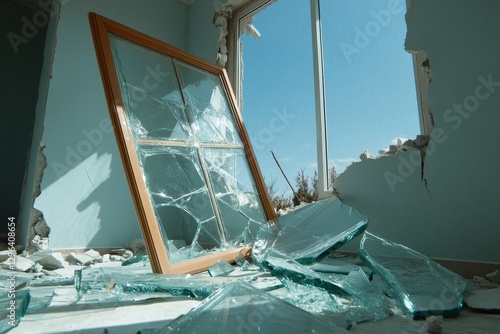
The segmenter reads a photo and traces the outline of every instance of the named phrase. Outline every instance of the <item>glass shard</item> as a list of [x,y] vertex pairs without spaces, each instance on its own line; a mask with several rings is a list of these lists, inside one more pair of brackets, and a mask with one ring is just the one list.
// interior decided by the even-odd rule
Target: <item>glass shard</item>
[[30,301],[30,297],[29,288],[24,288],[19,290],[15,290],[15,292],[11,292],[10,290],[0,290],[0,333],[4,333],[17,326],[26,312]]
[[0,291],[9,290],[16,289],[14,290],[19,290],[26,287],[30,286],[33,276],[28,274],[17,272],[13,273],[12,271],[2,270],[0,272]]
[[220,260],[210,267],[208,269],[208,273],[212,276],[225,276],[234,271],[235,269],[227,262],[228,261]]
[[405,310],[415,319],[419,319],[434,315],[442,315],[446,317],[454,317],[459,315],[463,301],[463,296],[467,289],[468,285],[464,279],[421,254],[405,246],[385,240],[370,233],[365,233],[361,243],[359,254],[362,260],[383,280],[391,295],[399,302],[401,307]]
[[158,333],[172,333],[170,332],[199,334],[216,333],[252,333],[256,332],[269,333],[340,333],[344,330],[328,322],[271,295],[242,282],[235,282],[224,286],[218,291],[206,299],[189,313],[178,318]]
[[46,307],[50,305],[53,299],[55,289],[52,287],[43,287],[41,288],[34,288],[30,289],[30,299],[29,306],[27,312],[30,313],[35,312]]
[[495,313],[500,314],[500,288],[493,288],[491,289],[476,289],[467,294],[465,298],[465,302],[469,308],[478,311],[490,313]]
[[[351,305],[347,308],[343,306],[342,311],[346,313],[348,321],[357,323],[365,321],[374,321],[384,319],[391,313],[390,308],[390,303],[380,290],[371,283],[368,278],[361,269],[354,270],[347,275],[318,273],[312,270],[308,267],[295,261],[269,256],[265,261],[265,265],[271,269],[271,274],[282,279],[282,281],[288,280],[304,286],[320,288],[321,290],[349,300]],[[332,312],[339,312],[336,301],[330,301],[335,304],[326,303],[329,305],[326,309]],[[300,292],[298,298],[301,299]],[[295,289],[291,292],[299,290]]]
[[354,263],[354,259],[342,258],[335,258],[328,256],[320,261],[309,266],[309,268],[317,272],[329,273],[340,274],[348,275],[352,271],[361,269],[369,277],[370,281],[373,275],[373,271],[369,268],[365,266],[360,266]]
[[113,295],[156,292],[167,292],[179,296],[188,296],[192,298],[204,298],[208,296],[224,282],[227,282],[227,278],[209,277],[185,275],[169,275],[148,273],[136,274],[132,274],[119,270],[108,268],[101,268],[97,269],[85,269],[75,270],[75,287],[78,292],[82,294],[91,291],[99,291],[108,292]]
[[365,230],[368,222],[366,217],[342,202],[338,198],[332,197],[306,206],[279,217],[271,224],[261,226],[252,252],[255,263],[263,262],[268,254],[277,254],[297,261],[304,264],[309,264],[320,260],[330,252],[340,247],[354,238]]
[[288,279],[292,281],[300,284],[319,287],[329,292],[342,296],[348,295],[348,291],[344,290],[340,278],[341,275],[328,275],[316,272],[304,265],[292,260],[275,256],[268,256],[262,265],[271,270],[271,274],[276,277],[284,279]]

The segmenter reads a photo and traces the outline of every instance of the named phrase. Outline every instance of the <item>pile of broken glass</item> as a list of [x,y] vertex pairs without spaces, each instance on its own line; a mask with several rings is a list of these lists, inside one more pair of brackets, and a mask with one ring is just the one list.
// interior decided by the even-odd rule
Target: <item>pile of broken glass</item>
[[[263,224],[255,237],[251,258],[237,257],[234,266],[220,260],[205,273],[198,275],[164,275],[145,272],[137,273],[110,268],[80,269],[75,272],[75,286],[80,296],[106,296],[117,303],[132,300],[130,296],[140,293],[167,293],[172,298],[195,298],[203,300],[197,307],[167,324],[164,328],[146,329],[143,333],[245,333],[260,332],[327,333],[347,331],[354,323],[382,320],[396,313],[405,314],[415,319],[424,319],[431,316],[455,317],[459,315],[467,285],[464,279],[415,251],[367,232],[368,218],[336,198],[331,198],[301,206],[267,224]],[[343,256],[333,251],[362,234],[358,260]],[[28,293],[17,303],[16,318],[20,319],[30,302]],[[233,275],[235,271],[256,273],[254,275]],[[2,296],[1,303],[6,303],[7,296]]]

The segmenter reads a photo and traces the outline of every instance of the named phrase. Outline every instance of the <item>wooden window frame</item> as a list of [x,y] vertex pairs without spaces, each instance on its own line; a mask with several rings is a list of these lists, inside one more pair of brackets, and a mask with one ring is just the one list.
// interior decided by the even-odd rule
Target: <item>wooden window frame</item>
[[89,17],[91,30],[110,115],[123,164],[143,236],[149,256],[153,272],[158,273],[171,274],[194,273],[203,271],[219,260],[233,261],[241,253],[249,256],[251,249],[250,245],[174,263],[169,260],[168,256],[145,181],[143,177],[130,126],[127,118],[118,76],[114,62],[111,45],[109,38],[109,33],[162,53],[200,68],[216,75],[221,79],[248,161],[267,220],[274,220],[276,216],[247,133],[225,70],[218,66],[209,63],[184,51],[100,15],[90,12]]

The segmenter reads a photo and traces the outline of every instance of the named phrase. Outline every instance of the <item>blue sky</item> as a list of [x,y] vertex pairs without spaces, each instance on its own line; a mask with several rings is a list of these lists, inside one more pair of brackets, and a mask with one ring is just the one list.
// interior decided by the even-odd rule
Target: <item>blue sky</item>
[[[413,138],[420,132],[413,69],[411,55],[404,50],[406,27],[404,16],[406,9],[404,0],[323,0],[321,6],[325,67],[325,79],[328,129],[329,163],[341,172],[364,151],[369,149],[372,155],[377,155],[379,149],[387,148],[396,137]],[[306,174],[312,175],[317,166],[314,91],[309,0],[282,1],[275,3],[255,16],[254,25],[262,35],[255,41],[252,36],[242,36],[244,69],[243,90],[243,117],[263,174],[267,181],[275,180],[280,194],[289,191],[270,153],[273,149],[291,183],[295,186],[294,178],[299,170],[305,169]]]

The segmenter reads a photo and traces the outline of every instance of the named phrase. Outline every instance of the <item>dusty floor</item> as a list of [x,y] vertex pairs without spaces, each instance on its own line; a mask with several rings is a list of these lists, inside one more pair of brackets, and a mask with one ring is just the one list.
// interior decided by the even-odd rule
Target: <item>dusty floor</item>
[[[54,299],[49,306],[34,313],[26,314],[19,325],[8,332],[13,334],[70,333],[123,334],[129,333],[134,334],[138,333],[151,334],[163,327],[179,316],[188,312],[202,301],[185,298],[181,299],[175,298],[168,294],[162,293],[137,295],[134,301],[116,303],[99,301],[99,296],[87,296],[83,299],[78,300],[78,295],[73,285],[55,287]],[[452,319],[444,319],[441,333],[495,334],[500,333],[500,314],[490,314],[478,313],[464,307],[459,317]],[[368,322],[354,325],[348,333],[391,333],[400,334],[429,333],[428,327],[424,321],[416,321],[401,315],[396,315],[377,322]],[[238,278],[251,279],[255,285],[263,286],[276,284],[273,278],[262,272],[241,272],[238,267],[227,279],[229,281]],[[71,277],[73,270],[82,267],[70,266],[67,268],[58,270],[58,275]],[[34,292],[44,288],[33,287]],[[151,270],[147,267],[140,270]],[[208,275],[206,272],[199,275]]]

